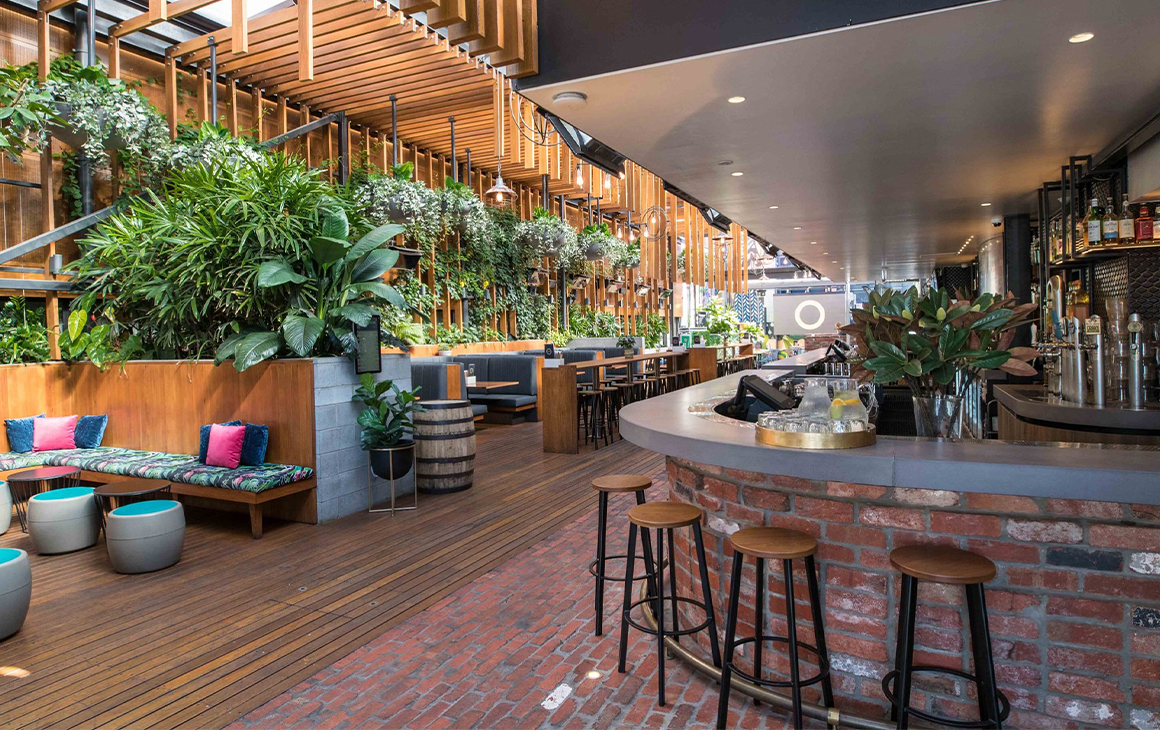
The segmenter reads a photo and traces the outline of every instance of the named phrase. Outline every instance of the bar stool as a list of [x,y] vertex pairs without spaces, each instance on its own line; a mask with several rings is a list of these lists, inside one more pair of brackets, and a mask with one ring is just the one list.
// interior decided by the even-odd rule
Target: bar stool
[[[598,477],[592,480],[591,485],[599,494],[598,526],[596,557],[589,565],[588,570],[596,578],[595,591],[595,607],[596,613],[595,636],[602,636],[605,581],[624,581],[624,576],[608,576],[605,571],[607,560],[627,560],[627,555],[606,555],[607,535],[607,519],[609,494],[635,493],[637,504],[645,504],[646,499],[645,492],[652,485],[652,481],[648,476],[627,474],[614,474]],[[656,575],[656,567],[651,558],[651,546],[646,538],[644,545],[645,573],[635,578],[648,580],[650,593],[654,591],[653,585]]]
[[[896,721],[898,728],[907,728],[910,715],[929,722],[964,728],[1001,728],[1010,711],[1009,701],[997,687],[985,604],[984,583],[994,578],[997,572],[994,563],[981,555],[948,546],[915,545],[895,549],[890,554],[891,565],[902,573],[902,583],[895,668],[882,679],[883,690],[892,707],[891,719]],[[975,675],[949,668],[913,664],[914,634],[919,580],[965,586]],[[980,720],[976,722],[945,719],[909,706],[912,676],[916,672],[952,675],[976,683]]]
[[583,430],[584,442],[587,446],[591,430],[591,413],[595,406],[596,393],[589,385],[579,384],[577,388],[577,397],[578,401],[577,416],[577,438],[578,440]]
[[[627,512],[630,523],[628,557],[625,581],[618,668],[621,673],[626,672],[626,659],[629,626],[657,638],[658,656],[658,705],[665,706],[665,636],[671,636],[679,642],[679,637],[707,630],[709,634],[713,666],[721,667],[720,652],[700,523],[704,513],[700,508],[679,502],[653,502],[635,506]],[[664,534],[667,530],[669,578],[669,596],[664,596],[663,575],[659,575],[653,586],[649,586],[649,595],[641,599],[633,600],[633,573],[635,566],[635,550],[638,527],[641,531],[644,544],[648,544],[648,529],[656,530],[655,566],[659,569],[665,563]],[[692,525],[702,590],[702,600],[679,596],[677,592],[676,573],[673,545],[673,529]],[[678,603],[685,603],[704,609],[706,621],[690,628],[681,629],[678,620]],[[632,619],[631,612],[634,607],[650,603],[658,626],[653,629]],[[666,628],[664,603],[666,599],[670,602],[672,629]],[[646,547],[646,561],[650,558]]]
[[[725,658],[722,671],[717,723],[718,728],[725,728],[732,677],[734,673],[755,685],[790,688],[793,702],[792,716],[795,728],[802,728],[802,707],[801,688],[821,682],[824,705],[829,708],[834,706],[828,654],[825,643],[822,610],[814,558],[818,545],[817,540],[806,533],[785,528],[759,527],[738,530],[729,538],[735,553],[733,562],[725,639]],[[765,635],[764,628],[765,563],[767,559],[782,561],[788,637]],[[792,571],[793,560],[804,558],[816,646],[798,641]],[[736,631],[743,565],[745,556],[756,558],[755,597],[755,636],[736,639]],[[789,651],[790,681],[762,680],[762,649],[765,642],[786,643]],[[733,665],[734,648],[747,643],[754,644],[753,675],[748,674]],[[799,648],[817,655],[818,674],[802,680],[799,673]]]

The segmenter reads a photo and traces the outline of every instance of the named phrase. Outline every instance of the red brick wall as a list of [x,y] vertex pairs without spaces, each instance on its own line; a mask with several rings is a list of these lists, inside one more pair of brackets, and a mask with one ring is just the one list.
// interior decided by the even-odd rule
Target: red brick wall
[[[825,605],[826,633],[839,709],[880,719],[888,712],[879,679],[892,668],[900,582],[888,561],[888,551],[901,545],[939,543],[973,550],[995,561],[1000,572],[985,590],[999,685],[1012,704],[1011,728],[1129,727],[1150,730],[1160,725],[1160,507],[1099,502],[1015,497],[816,481],[705,467],[669,458],[670,496],[706,509],[705,543],[718,620],[724,626],[726,591],[733,553],[724,536],[740,527],[768,525],[797,528],[820,538],[818,564]],[[916,636],[916,662],[972,671],[961,587],[921,583]],[[912,705],[948,716],[978,717],[973,688],[941,677],[918,677]],[[784,592],[781,565],[768,565],[766,618],[773,633],[785,635]],[[678,580],[687,595],[699,596],[690,530],[677,532]],[[749,559],[743,573],[739,635],[753,635],[754,569]],[[801,639],[813,643],[802,562],[796,561],[794,588]],[[784,676],[788,668],[778,645],[767,645],[764,661],[767,671]],[[803,665],[803,675],[812,675],[812,663]]]

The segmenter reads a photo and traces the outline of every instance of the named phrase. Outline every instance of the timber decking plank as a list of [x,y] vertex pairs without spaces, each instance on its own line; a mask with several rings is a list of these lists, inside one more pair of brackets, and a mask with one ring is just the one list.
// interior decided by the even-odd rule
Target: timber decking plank
[[[250,540],[245,516],[190,510],[185,555],[175,568],[144,576],[118,576],[109,569],[103,546],[65,556],[33,556],[34,602],[24,631],[2,644],[4,663],[32,671],[27,679],[0,677],[0,727],[219,727],[231,722],[453,592],[592,509],[595,502],[589,483],[595,474],[614,472],[662,473],[663,459],[624,442],[578,455],[544,454],[540,423],[486,429],[478,432],[475,488],[454,495],[420,496],[420,510],[388,517],[360,514],[321,526],[273,523],[262,541]],[[11,531],[0,538],[0,547],[27,547],[27,536]]]

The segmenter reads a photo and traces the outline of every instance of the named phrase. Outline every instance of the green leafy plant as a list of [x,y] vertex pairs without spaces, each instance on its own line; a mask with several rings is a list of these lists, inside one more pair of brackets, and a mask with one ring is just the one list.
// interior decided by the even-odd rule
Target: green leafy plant
[[705,302],[699,311],[705,314],[705,328],[707,333],[717,338],[710,338],[710,343],[730,342],[734,341],[739,337],[741,324],[740,318],[733,309],[727,306],[721,298],[711,298]]
[[22,151],[29,149],[41,149],[44,145],[45,131],[47,124],[59,120],[53,103],[53,95],[42,87],[38,79],[37,67],[35,63],[17,67],[6,64],[0,67],[0,149],[14,162],[19,162]]
[[44,308],[29,309],[24,297],[14,297],[0,306],[0,363],[7,364],[43,362],[48,360],[49,355],[48,338],[48,331],[44,322],[45,316]]
[[627,335],[621,335],[617,340],[617,347],[625,349],[634,349],[636,342],[635,338]]
[[569,329],[561,330],[552,329],[549,332],[547,337],[545,338],[557,347],[566,347],[571,340],[575,338],[573,334]]
[[58,341],[62,357],[67,362],[89,361],[102,370],[115,361],[124,362],[141,353],[143,348],[137,336],[130,336],[120,343],[116,342],[113,336],[114,329],[110,323],[95,315],[90,315],[89,311],[83,304],[73,308],[69,313],[65,330],[61,334]]
[[619,337],[622,331],[621,320],[611,313],[597,310],[582,306],[574,306],[569,311],[569,329],[576,338]]
[[355,391],[352,400],[362,402],[366,407],[359,415],[357,421],[362,428],[360,439],[362,450],[382,449],[395,446],[413,430],[413,413],[426,411],[418,402],[419,387],[409,391],[401,389],[390,380],[375,382],[373,375],[363,374],[359,386]]
[[969,384],[978,379],[984,370],[995,369],[1021,376],[1035,375],[1036,370],[1028,363],[1039,354],[1033,347],[1011,347],[1016,328],[1028,322],[1035,311],[1035,304],[1017,305],[1013,295],[1000,297],[985,293],[972,301],[956,298],[944,289],[930,289],[924,295],[913,286],[905,292],[889,289],[879,292],[871,291],[867,307],[852,309],[853,322],[839,329],[853,337],[859,355],[854,361],[853,376],[879,383],[906,382],[915,397],[962,396]]
[[218,349],[214,360],[219,363],[232,358],[236,369],[241,372],[258,363],[287,351],[299,357],[345,354],[352,357],[358,350],[352,327],[369,325],[376,313],[375,305],[387,304],[405,308],[404,299],[381,278],[397,261],[399,253],[386,247],[387,242],[402,231],[402,225],[390,224],[376,227],[351,245],[350,225],[342,208],[324,210],[319,231],[308,240],[304,255],[264,262],[257,271],[257,285],[262,288],[286,290],[290,297],[278,331],[242,331],[229,336]]
[[617,240],[613,235],[607,223],[602,222],[586,225],[580,232],[578,243],[584,257],[591,262],[605,257],[610,248],[617,245]]

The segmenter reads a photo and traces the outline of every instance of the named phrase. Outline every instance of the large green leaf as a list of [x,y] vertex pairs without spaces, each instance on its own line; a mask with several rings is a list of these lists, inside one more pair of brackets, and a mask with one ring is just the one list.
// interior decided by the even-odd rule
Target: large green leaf
[[997,309],[980,318],[972,325],[972,329],[981,330],[993,329],[1000,326],[1009,320],[1013,314],[1013,311],[1008,309]]
[[1004,350],[1002,351],[996,351],[982,357],[975,359],[972,363],[973,366],[982,369],[991,369],[1000,367],[1010,359],[1011,353]]
[[880,384],[887,384],[895,382],[901,379],[905,375],[902,364],[895,363],[892,367],[885,368],[875,371],[873,381]]
[[283,336],[287,345],[293,352],[301,357],[309,357],[325,327],[323,320],[313,316],[290,315],[285,318],[282,329]]
[[897,361],[901,364],[905,363],[907,359],[905,353],[897,346],[889,342],[879,340],[870,343],[871,348],[877,355],[890,358]]
[[376,313],[375,309],[367,305],[356,303],[352,303],[336,309],[332,313],[364,327],[370,324]]
[[275,332],[255,332],[247,335],[236,345],[234,353],[234,365],[237,372],[242,372],[259,363],[276,355],[281,348],[282,342],[281,336]]
[[304,283],[307,279],[293,270],[289,263],[283,260],[265,262],[259,267],[257,281],[259,286],[267,288],[279,286],[289,283]]
[[379,279],[394,266],[399,256],[398,252],[393,250],[380,248],[372,251],[365,255],[354,267],[350,274],[352,282],[362,282]]
[[359,294],[368,292],[387,301],[396,307],[405,308],[407,307],[406,303],[401,295],[392,287],[379,280],[374,281],[353,283],[350,287],[351,291]]
[[401,225],[392,223],[377,227],[366,234],[353,246],[347,255],[347,260],[352,261],[368,252],[379,248],[391,239],[405,232],[405,227]]
[[346,255],[349,244],[345,239],[340,239],[323,236],[317,236],[310,239],[309,246],[312,258],[321,266],[326,266],[342,259]]
[[220,365],[227,360],[234,357],[237,345],[246,337],[248,333],[236,333],[229,336],[217,349],[215,355],[215,365]]
[[82,310],[73,310],[68,317],[68,333],[70,340],[76,341],[82,334],[88,317],[88,313]]
[[345,241],[349,239],[349,225],[345,211],[340,208],[323,211],[323,215],[321,236],[327,238]]

